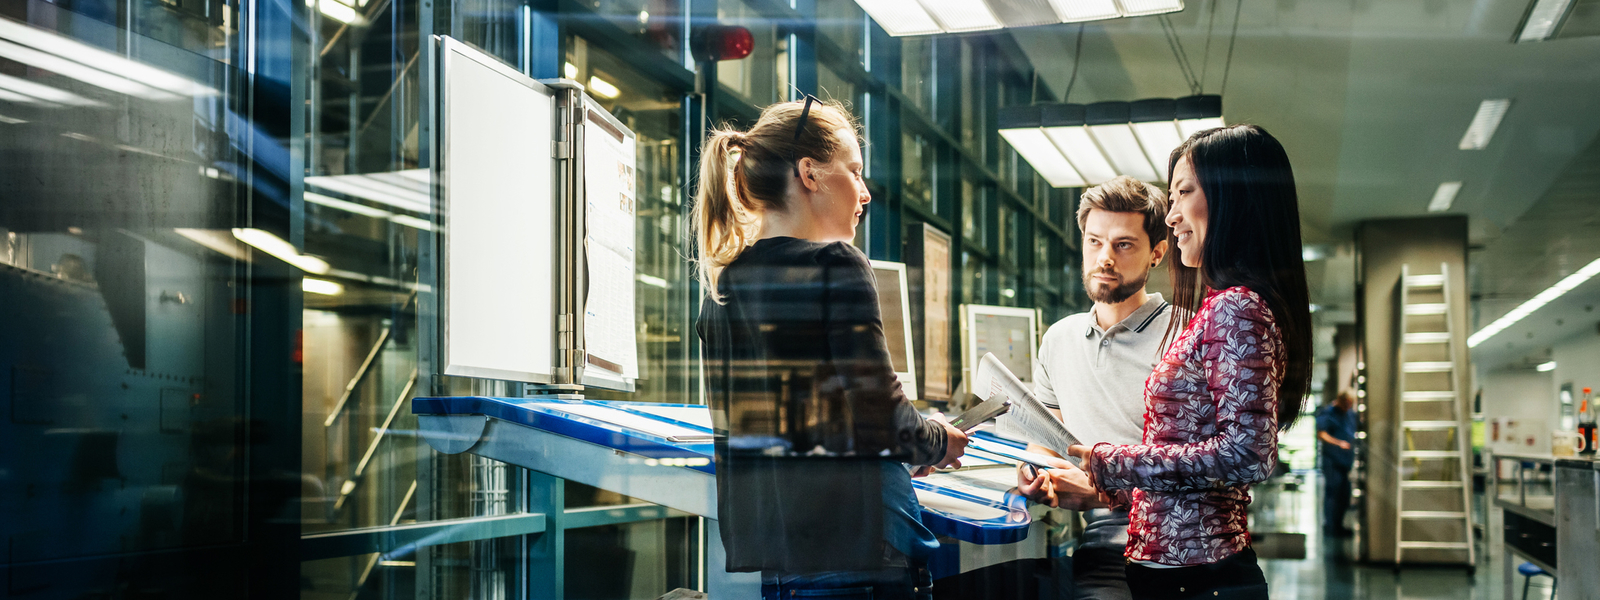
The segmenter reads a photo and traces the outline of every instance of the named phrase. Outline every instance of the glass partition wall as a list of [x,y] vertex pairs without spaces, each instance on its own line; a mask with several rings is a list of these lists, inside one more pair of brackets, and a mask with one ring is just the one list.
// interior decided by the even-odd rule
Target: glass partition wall
[[[861,242],[875,259],[903,260],[902,247],[925,224],[952,236],[953,299],[1040,307],[1051,320],[1076,306],[1070,196],[1038,187],[1025,164],[1004,170],[986,127],[998,99],[970,96],[990,86],[988,64],[1006,35],[945,40],[889,38],[850,2],[822,2],[809,14],[758,0],[715,1],[714,17],[756,32],[756,54],[717,65],[711,93],[696,96],[683,18],[714,11],[670,0],[532,4],[509,0],[330,0],[241,3],[230,0],[131,4],[21,0],[0,6],[0,41],[34,50],[0,55],[0,299],[6,307],[0,376],[10,418],[0,423],[8,575],[13,595],[77,596],[132,583],[178,595],[428,598],[545,596],[556,579],[565,598],[653,598],[675,587],[704,587],[705,522],[682,514],[507,536],[482,525],[490,520],[640,504],[637,500],[465,453],[442,455],[420,439],[411,399],[440,394],[519,395],[520,384],[436,376],[426,347],[437,326],[427,298],[436,283],[427,96],[432,35],[455,36],[536,77],[560,76],[585,83],[599,102],[639,135],[636,290],[641,377],[633,393],[589,391],[596,399],[701,404],[694,322],[699,304],[687,219],[703,113],[748,121],[761,106],[801,91],[845,101],[865,118],[874,203]],[[407,530],[441,533],[430,542],[386,547],[378,541]],[[826,8],[829,16],[815,28],[795,27]]]

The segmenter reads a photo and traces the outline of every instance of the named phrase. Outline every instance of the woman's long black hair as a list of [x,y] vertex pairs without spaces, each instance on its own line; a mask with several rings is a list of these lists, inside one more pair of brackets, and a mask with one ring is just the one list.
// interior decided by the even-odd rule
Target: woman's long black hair
[[1312,361],[1312,331],[1308,289],[1304,267],[1297,195],[1291,166],[1283,146],[1262,128],[1252,125],[1235,125],[1196,132],[1172,152],[1169,161],[1168,182],[1178,161],[1189,158],[1206,201],[1208,217],[1199,269],[1185,266],[1175,237],[1169,229],[1169,268],[1174,288],[1174,304],[1181,309],[1168,327],[1167,340],[1173,340],[1199,308],[1206,290],[1245,286],[1264,298],[1281,332],[1287,353],[1284,378],[1279,391],[1278,425],[1285,430],[1298,418],[1310,384]]

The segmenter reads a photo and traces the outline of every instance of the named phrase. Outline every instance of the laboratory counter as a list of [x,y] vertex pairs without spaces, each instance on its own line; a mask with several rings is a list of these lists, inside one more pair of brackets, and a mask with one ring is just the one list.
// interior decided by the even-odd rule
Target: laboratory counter
[[1491,456],[1488,491],[1503,523],[1500,530],[1505,559],[1505,598],[1520,598],[1522,576],[1516,570],[1523,562],[1532,563],[1555,578],[1562,598],[1600,599],[1600,485],[1600,461],[1592,457],[1562,457],[1500,454]]

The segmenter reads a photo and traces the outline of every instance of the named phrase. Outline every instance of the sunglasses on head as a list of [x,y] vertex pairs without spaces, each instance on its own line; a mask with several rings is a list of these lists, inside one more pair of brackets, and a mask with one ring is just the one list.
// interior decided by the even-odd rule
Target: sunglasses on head
[[[821,101],[809,94],[805,94],[805,102],[793,137],[794,141],[799,141],[804,131],[812,104]],[[794,174],[796,178],[800,177],[800,173],[798,169],[798,161],[799,157],[795,157],[793,161],[794,165]]]

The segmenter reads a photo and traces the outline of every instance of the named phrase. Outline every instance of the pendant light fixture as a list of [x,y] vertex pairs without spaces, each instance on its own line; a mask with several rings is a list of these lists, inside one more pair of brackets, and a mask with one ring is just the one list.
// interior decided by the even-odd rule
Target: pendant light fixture
[[1051,103],[1001,108],[998,117],[999,133],[1051,186],[1058,187],[1078,187],[1101,184],[1122,174],[1153,183],[1165,182],[1170,153],[1195,132],[1224,125],[1220,95],[1198,95],[1175,99],[1150,99],[1131,102],[1103,102],[1086,105]]
[[1006,0],[855,0],[890,35],[894,37],[992,30],[1004,28],[1081,22],[1162,14],[1183,11],[1183,0],[1036,0],[1028,1]]

